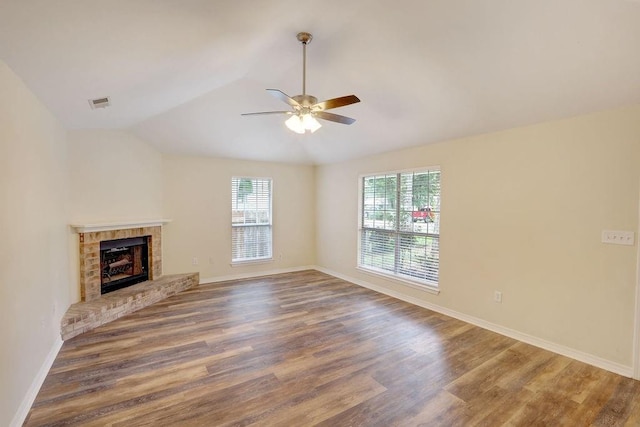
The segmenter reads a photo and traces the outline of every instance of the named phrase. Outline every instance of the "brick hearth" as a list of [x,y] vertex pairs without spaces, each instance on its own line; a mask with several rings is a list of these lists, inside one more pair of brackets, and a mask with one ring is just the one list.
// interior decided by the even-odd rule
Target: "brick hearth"
[[143,282],[138,284],[103,295],[99,299],[89,302],[80,302],[72,305],[63,317],[61,324],[61,334],[63,341],[107,323],[164,299],[170,296],[199,284],[199,274],[195,273],[164,276],[157,280]]

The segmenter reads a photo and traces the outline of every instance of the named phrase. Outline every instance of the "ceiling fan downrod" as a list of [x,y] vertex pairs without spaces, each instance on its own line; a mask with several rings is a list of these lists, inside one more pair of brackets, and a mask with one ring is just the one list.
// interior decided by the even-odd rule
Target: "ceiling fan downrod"
[[303,68],[302,91],[303,98],[306,94],[306,50],[307,44],[311,42],[312,38],[311,34],[307,32],[301,32],[297,34],[297,39],[302,43],[303,47]]

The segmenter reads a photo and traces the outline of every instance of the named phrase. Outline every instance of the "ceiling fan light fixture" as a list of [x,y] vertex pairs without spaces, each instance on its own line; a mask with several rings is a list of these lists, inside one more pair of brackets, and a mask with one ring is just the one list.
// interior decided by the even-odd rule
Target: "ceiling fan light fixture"
[[297,115],[292,115],[290,118],[285,121],[285,125],[291,130],[299,134],[304,134],[305,132],[305,128],[302,119]]
[[304,134],[307,130],[313,133],[317,130],[323,126],[311,114],[307,113],[308,114],[295,114],[285,121],[285,125],[291,130],[299,134]]
[[310,114],[306,114],[302,116],[302,122],[306,130],[310,130],[312,133],[322,127],[322,126],[315,117],[314,117]]

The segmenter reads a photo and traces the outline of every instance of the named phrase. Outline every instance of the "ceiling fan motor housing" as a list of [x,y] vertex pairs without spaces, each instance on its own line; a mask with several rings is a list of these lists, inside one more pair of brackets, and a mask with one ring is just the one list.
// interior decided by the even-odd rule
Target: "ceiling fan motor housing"
[[318,103],[318,99],[314,96],[305,94],[306,95],[297,95],[292,97],[294,100],[298,102],[301,106],[306,107],[310,107]]

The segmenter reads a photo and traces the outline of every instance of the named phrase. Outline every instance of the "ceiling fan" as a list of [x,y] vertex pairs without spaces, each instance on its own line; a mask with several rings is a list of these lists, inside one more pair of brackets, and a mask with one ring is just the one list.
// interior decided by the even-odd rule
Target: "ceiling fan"
[[316,119],[321,119],[349,125],[355,122],[355,119],[348,117],[328,112],[326,110],[338,108],[359,102],[361,100],[354,95],[350,95],[331,99],[319,102],[317,98],[306,93],[306,46],[312,41],[312,34],[305,32],[301,32],[297,34],[297,40],[301,42],[303,47],[303,63],[302,94],[291,97],[277,89],[267,89],[267,91],[277,98],[288,104],[294,110],[284,111],[276,111],[245,113],[242,116],[255,115],[278,114],[284,114],[292,116],[284,122],[288,128],[297,133],[304,134],[307,130],[314,132],[322,126]]

